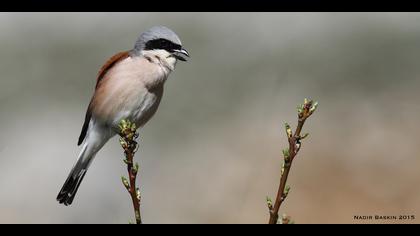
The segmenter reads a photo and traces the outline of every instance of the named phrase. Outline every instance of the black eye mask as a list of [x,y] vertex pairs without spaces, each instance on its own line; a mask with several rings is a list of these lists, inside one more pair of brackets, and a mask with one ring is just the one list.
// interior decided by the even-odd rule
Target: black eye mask
[[177,44],[165,39],[155,39],[147,42],[144,49],[147,50],[161,49],[166,50],[169,52],[173,52],[175,50],[181,50],[181,45]]

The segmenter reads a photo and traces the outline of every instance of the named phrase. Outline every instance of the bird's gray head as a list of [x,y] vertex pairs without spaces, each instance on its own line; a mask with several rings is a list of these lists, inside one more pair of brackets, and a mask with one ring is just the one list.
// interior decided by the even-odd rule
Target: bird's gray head
[[163,26],[155,26],[142,33],[137,40],[134,47],[134,54],[138,55],[145,50],[165,50],[172,54],[175,58],[182,61],[186,61],[186,57],[189,57],[189,53],[182,47],[181,41],[174,31],[168,28]]

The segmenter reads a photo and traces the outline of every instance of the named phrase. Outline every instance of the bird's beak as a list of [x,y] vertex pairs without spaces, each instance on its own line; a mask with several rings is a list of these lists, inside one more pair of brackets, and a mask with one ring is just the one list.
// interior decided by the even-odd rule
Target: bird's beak
[[183,61],[187,61],[187,57],[191,57],[190,56],[187,50],[183,48],[179,49],[177,49],[173,50],[172,55],[177,59]]

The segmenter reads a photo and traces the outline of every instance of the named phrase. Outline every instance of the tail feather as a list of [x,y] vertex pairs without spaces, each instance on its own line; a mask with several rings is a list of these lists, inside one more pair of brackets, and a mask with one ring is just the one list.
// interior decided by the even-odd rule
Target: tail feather
[[65,183],[62,188],[57,197],[57,202],[58,200],[60,204],[64,204],[66,206],[71,205],[78,189],[85,175],[87,170],[84,169],[83,168],[77,176],[69,175]]
[[88,169],[96,154],[103,146],[115,133],[107,127],[102,126],[90,121],[89,128],[86,137],[84,141],[83,147],[79,155],[77,162],[71,171],[64,184],[57,197],[58,202],[67,206],[72,204],[72,203],[80,185]]
[[88,145],[84,144],[83,148],[79,156],[78,160],[76,164],[71,171],[64,184],[57,197],[57,201],[61,204],[63,204],[67,206],[72,204],[73,200],[82,181],[93,158],[95,154],[88,150]]

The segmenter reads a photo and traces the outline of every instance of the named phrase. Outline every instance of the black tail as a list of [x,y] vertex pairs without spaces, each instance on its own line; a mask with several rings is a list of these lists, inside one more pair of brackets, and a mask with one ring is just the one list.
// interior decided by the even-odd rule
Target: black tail
[[60,204],[64,204],[66,206],[71,205],[79,187],[86,173],[86,169],[81,169],[77,175],[75,175],[71,173],[64,184],[57,197],[57,202],[58,200]]
[[[89,141],[85,140],[83,146],[76,163],[72,169],[68,177],[59,193],[57,197],[58,202],[67,206],[72,204],[79,187],[88,169],[96,154],[103,146],[112,136],[108,130],[101,127],[97,127],[93,132],[95,135]],[[82,132],[82,139],[84,132]],[[87,139],[88,137],[84,138]]]

